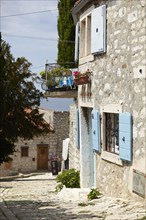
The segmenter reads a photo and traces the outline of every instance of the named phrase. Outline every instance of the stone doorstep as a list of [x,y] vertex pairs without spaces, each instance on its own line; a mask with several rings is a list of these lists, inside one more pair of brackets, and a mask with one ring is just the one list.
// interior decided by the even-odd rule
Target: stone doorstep
[[90,191],[92,189],[88,188],[64,188],[54,197],[57,199],[67,201],[78,201],[76,200],[82,201],[86,201],[87,199],[87,195]]

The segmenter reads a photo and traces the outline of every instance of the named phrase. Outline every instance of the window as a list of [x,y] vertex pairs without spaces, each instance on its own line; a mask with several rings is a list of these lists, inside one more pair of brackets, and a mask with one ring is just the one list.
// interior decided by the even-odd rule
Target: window
[[102,144],[103,142],[102,151],[103,155],[107,157],[105,159],[109,158],[108,159],[116,158],[117,155],[118,160],[131,161],[132,159],[132,117],[130,113],[126,112],[121,112],[121,109],[117,107],[119,106],[117,105],[110,105],[103,108],[103,112],[102,131]]
[[105,113],[105,150],[109,152],[119,154],[119,114],[109,113]]
[[[100,112],[96,110],[92,110],[92,149],[96,152],[101,153],[101,158],[119,165],[122,165],[122,161],[132,161],[132,118],[131,113],[126,112],[122,112],[122,106],[112,104],[102,107],[101,108],[101,112]],[[101,118],[103,120],[100,120],[100,115],[102,115]]]
[[21,157],[28,157],[28,151],[29,147],[27,146],[22,146],[21,149]]
[[[85,57],[89,55],[89,59],[93,59],[93,55],[95,54],[102,53],[106,52],[106,6],[104,5],[101,6],[93,9],[93,7],[81,16],[80,22],[80,39],[79,56],[80,59]],[[78,33],[79,29],[76,28],[76,33],[77,31]],[[75,34],[78,35],[77,33]]]
[[[87,17],[87,43],[86,54],[89,55],[91,53],[91,15],[90,15],[88,16]],[[89,41],[90,43],[88,43]]]
[[82,57],[86,56],[85,48],[86,44],[85,36],[86,24],[86,19],[85,19],[81,21],[80,28],[80,57]]

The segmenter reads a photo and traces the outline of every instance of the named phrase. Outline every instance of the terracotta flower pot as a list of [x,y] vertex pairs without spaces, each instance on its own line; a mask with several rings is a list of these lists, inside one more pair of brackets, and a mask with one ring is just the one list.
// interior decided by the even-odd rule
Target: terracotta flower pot
[[91,81],[89,77],[87,76],[83,76],[79,78],[75,78],[74,80],[74,84],[77,85],[81,85],[89,83]]

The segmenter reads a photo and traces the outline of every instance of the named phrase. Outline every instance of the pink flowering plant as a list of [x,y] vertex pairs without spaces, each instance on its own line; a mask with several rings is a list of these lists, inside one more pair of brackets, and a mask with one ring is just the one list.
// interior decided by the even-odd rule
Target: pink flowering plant
[[73,72],[73,76],[76,78],[80,78],[81,74],[81,72],[77,70]]
[[74,78],[78,78],[86,76],[88,77],[91,76],[91,72],[88,68],[84,73],[82,73],[79,71],[78,70],[73,72],[73,74]]

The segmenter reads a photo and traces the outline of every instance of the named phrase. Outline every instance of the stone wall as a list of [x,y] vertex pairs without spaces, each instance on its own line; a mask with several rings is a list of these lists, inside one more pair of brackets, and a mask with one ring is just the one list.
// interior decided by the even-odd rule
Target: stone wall
[[70,131],[69,136],[70,140],[69,145],[69,167],[70,169],[73,168],[77,170],[80,170],[80,151],[76,146],[76,111],[77,107],[75,104],[70,106]]
[[[100,111],[102,106],[106,105],[115,104],[122,105],[122,112],[131,112],[133,119],[133,161],[131,165],[120,167],[103,160],[100,161],[97,172],[97,185],[102,186],[102,190],[111,195],[120,194],[127,196],[128,192],[132,192],[133,182],[132,184],[133,168],[139,171],[145,175],[146,173],[146,68],[145,50],[146,42],[146,18],[145,1],[116,1],[116,4],[107,6],[107,55],[99,56],[93,65],[94,75],[94,80],[93,91],[95,103],[95,108]],[[102,178],[100,177],[102,172]]]
[[[141,176],[145,177],[146,173],[146,15],[146,1],[141,0],[139,1],[130,0],[122,1],[115,1],[109,0],[107,1],[97,1],[98,5],[107,4],[107,50],[105,54],[97,55],[95,56],[93,61],[83,63],[83,58],[80,67],[81,72],[89,68],[93,72],[91,89],[92,91],[92,102],[88,103],[84,101],[80,95],[81,85],[78,90],[79,104],[79,109],[86,107],[95,109],[99,111],[101,115],[101,133],[103,132],[103,114],[104,108],[114,112],[127,112],[131,113],[133,122],[133,146],[132,163],[117,161],[114,156],[102,157],[102,151],[101,154],[94,153],[94,165],[95,171],[94,175],[95,181],[95,186],[100,188],[105,194],[112,196],[122,196],[124,197],[131,196],[137,199],[141,198],[132,192],[134,183],[133,177],[134,169],[141,173]],[[104,135],[101,134],[101,143],[103,143]],[[146,195],[146,183],[142,182],[145,184],[145,197]],[[81,178],[84,178],[85,173],[83,172]],[[81,126],[85,122],[81,121]],[[90,7],[92,2],[87,6]],[[81,133],[84,128],[82,126]]]
[[[69,137],[69,112],[58,112],[50,110],[46,110],[40,109],[40,113],[44,113],[44,118],[47,122],[51,124],[51,126],[55,131],[55,133],[50,133],[47,135],[43,136],[35,137],[31,140],[26,140],[20,139],[16,145],[16,151],[12,157],[13,161],[9,164],[5,163],[0,166],[0,176],[12,175],[16,174],[20,172],[25,173],[33,172],[37,171],[37,145],[41,144],[45,146],[48,146],[48,171],[51,171],[51,161],[52,157],[57,156],[58,160],[58,163],[59,171],[61,170],[62,150],[62,144],[63,140]],[[21,146],[28,146],[29,148],[28,153],[28,157],[21,157]]]

